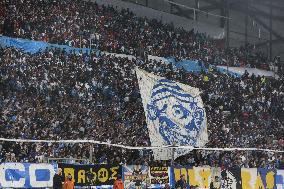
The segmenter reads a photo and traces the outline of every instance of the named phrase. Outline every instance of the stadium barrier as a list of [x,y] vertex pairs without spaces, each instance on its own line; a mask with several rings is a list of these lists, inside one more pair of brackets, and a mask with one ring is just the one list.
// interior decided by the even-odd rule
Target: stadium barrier
[[260,151],[267,152],[280,153],[284,153],[284,150],[263,149],[261,148],[216,148],[198,147],[186,146],[178,145],[174,145],[154,146],[148,146],[150,147],[144,146],[130,146],[119,144],[114,144],[107,142],[98,141],[92,140],[43,140],[23,139],[14,139],[0,138],[0,141],[13,142],[37,143],[62,143],[66,144],[83,143],[88,143],[93,144],[110,146],[115,147],[132,150],[146,150],[161,149],[165,148],[176,149],[200,150],[217,151]]
[[[81,53],[85,53],[90,54],[91,50],[96,52],[96,56],[100,56],[101,54],[110,55],[123,58],[127,58],[130,60],[137,58],[131,55],[112,53],[105,52],[101,52],[97,49],[83,48],[77,48],[71,47],[67,45],[63,45],[53,44],[41,41],[36,41],[25,39],[8,37],[4,36],[0,36],[0,46],[5,47],[12,47],[23,50],[24,52],[33,54],[44,51],[46,49],[52,49],[56,48],[61,49],[66,51],[66,53],[75,52],[76,54]],[[177,61],[172,57],[167,57],[165,58],[156,56],[148,55],[148,60],[155,60],[159,62],[161,61],[168,64],[172,64],[176,68],[182,68],[188,72],[199,72],[203,71],[207,72],[209,70],[203,65],[205,64],[196,60],[185,60]],[[244,70],[248,70],[250,74],[253,73],[256,75],[262,75],[270,77],[274,77],[278,78],[279,76],[274,74],[274,72],[259,69],[247,68],[230,67],[222,66],[216,66],[217,71],[224,74],[228,74],[234,77],[240,77],[244,72]],[[210,65],[209,67],[213,68],[214,66]]]
[[[0,164],[0,188],[8,187],[19,188],[52,187],[52,180],[53,176],[57,171],[58,167],[62,168],[65,175],[70,174],[72,175],[77,188],[80,187],[96,186],[96,188],[112,188],[112,185],[118,174],[121,174],[126,188],[132,189],[139,185],[143,188],[162,188],[167,183],[173,188],[180,175],[184,174],[188,185],[194,185],[203,188],[207,188],[217,175],[220,180],[224,189],[236,188],[245,189],[257,189],[261,188],[266,189],[284,189],[284,170],[268,169],[261,168],[257,169],[238,168],[234,169],[224,169],[213,167],[191,167],[187,166],[183,167],[151,167],[140,165],[108,165],[102,164],[98,165],[54,163],[49,164],[45,163],[36,164],[30,163],[4,163]],[[195,149],[199,150],[222,151],[260,151],[278,153],[284,153],[284,151],[273,150],[269,149],[247,148],[197,148],[189,146],[162,146],[136,147],[91,140],[37,140],[15,139],[10,139],[0,138],[0,141],[13,142],[42,143],[87,143],[99,145],[106,145],[110,147],[117,147],[122,149],[137,150],[149,150],[165,148],[177,149],[188,149],[189,151]]]
[[284,189],[284,170],[257,168],[240,168],[222,169],[219,167],[192,167],[188,166],[158,167],[151,167],[143,165],[105,165],[107,164],[93,165],[65,164],[46,164],[24,163],[2,163],[0,166],[0,188],[10,187],[15,188],[49,188],[53,186],[53,177],[58,168],[62,168],[64,176],[71,174],[76,187],[77,188],[88,187],[92,186],[98,188],[112,188],[113,183],[117,178],[118,174],[122,175],[123,181],[126,189],[147,188],[164,188],[167,183],[171,188],[175,188],[175,184],[179,180],[181,175],[184,175],[187,186],[197,186],[203,189],[209,189],[211,183],[219,183],[222,189]]
[[46,157],[48,158],[43,158],[43,162],[39,162],[42,163],[50,163],[52,164],[54,162],[59,163],[80,164],[90,164],[90,160],[89,159],[85,159],[69,158],[54,158]]

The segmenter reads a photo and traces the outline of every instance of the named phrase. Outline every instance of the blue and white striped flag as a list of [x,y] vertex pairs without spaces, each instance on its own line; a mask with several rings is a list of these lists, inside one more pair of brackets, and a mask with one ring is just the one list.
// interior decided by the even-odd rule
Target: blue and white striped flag
[[[152,146],[175,145],[198,147],[204,146],[208,140],[206,114],[200,94],[199,89],[163,78],[149,73],[140,69],[136,69],[139,86],[147,123],[149,133]],[[166,160],[171,159],[172,155],[171,149],[165,149],[161,150],[153,150],[154,156],[156,160]],[[188,150],[180,149],[175,151],[175,158],[188,153]]]

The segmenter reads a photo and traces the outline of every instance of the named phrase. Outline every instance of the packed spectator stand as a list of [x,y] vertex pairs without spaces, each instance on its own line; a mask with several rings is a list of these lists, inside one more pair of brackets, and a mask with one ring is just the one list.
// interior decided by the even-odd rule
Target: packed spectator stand
[[147,54],[164,57],[169,57],[173,56],[179,59],[192,59],[201,60],[206,63],[217,64],[227,64],[239,66],[244,65],[255,67],[267,67],[267,60],[265,56],[257,50],[254,46],[249,44],[244,47],[225,50],[223,45],[213,39],[209,38],[206,34],[187,31],[181,28],[174,28],[173,25],[164,25],[160,21],[137,17],[131,12],[127,10],[123,10],[119,12],[113,7],[100,7],[95,3],[89,1],[73,0],[56,1],[50,0],[26,0],[16,1],[11,0],[1,3],[4,4],[3,18],[3,35],[16,37],[69,45],[75,47],[89,47],[91,43],[94,44],[93,48],[109,52],[135,55],[136,56]]
[[[136,17],[126,9],[120,12],[111,7],[100,7],[94,3],[82,1],[27,0],[15,1],[9,0],[2,3],[2,31],[4,35],[80,47],[86,47],[94,43],[94,48],[103,51],[135,55],[137,59],[128,59],[105,54],[98,56],[94,53],[90,55],[82,53],[76,54],[57,49],[48,49],[35,54],[26,53],[18,49],[5,47],[0,49],[0,106],[1,110],[0,125],[0,138],[9,138],[61,140],[68,139],[89,139],[133,146],[150,146],[150,142],[139,90],[134,69],[136,66],[149,72],[201,89],[208,119],[209,141],[207,147],[227,148],[232,147],[251,147],[284,150],[284,86],[283,77],[277,79],[245,74],[240,78],[224,75],[211,68],[200,73],[190,73],[166,63],[147,59],[147,54],[165,57],[175,57],[179,59],[196,59],[208,64],[219,65],[224,63],[232,65],[244,65],[254,67],[261,67],[261,63],[267,63],[267,59],[250,44],[243,48],[226,50],[208,36],[193,31],[189,32],[152,20]],[[200,166],[205,165],[225,167],[251,167],[284,168],[284,154],[255,151],[237,151],[231,152],[194,150],[187,155],[179,158],[174,163]],[[0,160],[6,162],[40,162],[49,157],[88,159],[90,155],[89,144],[40,144],[0,142]],[[125,150],[103,146],[94,146],[93,163],[131,163],[157,165],[166,165],[171,162],[154,161],[150,151]],[[93,40],[89,42],[91,34],[95,34]]]

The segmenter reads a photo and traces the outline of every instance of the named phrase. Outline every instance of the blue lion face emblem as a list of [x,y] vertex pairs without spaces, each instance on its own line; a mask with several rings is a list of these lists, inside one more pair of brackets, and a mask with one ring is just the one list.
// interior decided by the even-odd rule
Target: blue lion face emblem
[[154,125],[158,125],[156,129],[161,135],[168,145],[176,143],[182,145],[189,145],[196,146],[196,138],[201,128],[205,116],[204,109],[198,106],[197,98],[192,96],[184,91],[183,89],[174,82],[166,79],[161,79],[154,85],[149,103],[147,105],[147,113],[148,119],[154,123]]

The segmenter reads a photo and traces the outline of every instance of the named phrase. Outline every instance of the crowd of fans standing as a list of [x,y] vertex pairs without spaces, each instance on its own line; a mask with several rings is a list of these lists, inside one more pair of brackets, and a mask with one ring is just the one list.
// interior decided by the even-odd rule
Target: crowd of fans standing
[[[95,54],[89,55],[81,53],[75,54],[57,49],[48,49],[40,53],[30,54],[14,48],[0,48],[0,67],[0,137],[9,138],[58,140],[67,139],[89,139],[133,146],[146,146],[150,145],[140,94],[134,70],[135,66],[161,76],[200,88],[207,113],[209,137],[208,147],[251,147],[284,150],[284,86],[283,77],[276,79],[244,74],[240,79],[222,74],[213,69],[208,72],[190,73],[166,63],[144,58],[130,59],[101,54],[98,58]],[[100,7],[94,3],[84,1],[28,0],[7,0],[2,3],[2,30],[5,35],[68,45],[76,47],[88,47],[91,34],[94,34],[95,48],[104,51],[128,54],[138,57],[149,54],[165,57],[173,56],[179,59],[197,59],[206,63],[221,64],[225,61],[233,65],[258,65],[268,60],[248,45],[244,48],[225,50],[204,34],[176,29],[169,25],[164,25],[157,21],[137,17],[127,10],[117,11],[111,7]],[[176,163],[200,166],[205,165],[227,167],[284,167],[284,153],[244,152],[240,151],[230,152],[215,152],[196,150],[176,160]],[[0,142],[0,160],[5,161],[39,162],[48,157],[58,157],[84,159],[90,158],[89,144],[51,144],[41,143],[35,144],[8,142]],[[93,163],[120,163],[165,164],[170,162],[154,162],[150,151],[134,151],[95,145],[93,149]]]
[[[210,135],[207,147],[253,147],[283,150],[283,127],[283,106],[284,88],[282,79],[278,80],[260,77],[245,75],[241,78],[236,78],[221,74],[213,70],[207,73],[189,73],[182,70],[176,70],[169,64],[147,60],[130,60],[109,55],[98,57],[81,54],[68,54],[61,50],[48,50],[42,53],[31,55],[12,48],[1,49],[1,98],[0,103],[2,111],[0,131],[1,137],[8,138],[39,139],[59,140],[64,139],[90,139],[134,146],[146,146],[150,145],[140,94],[134,70],[135,66],[164,77],[184,83],[191,83],[191,86],[201,88],[202,96],[206,108]],[[2,146],[2,160],[21,161],[38,161],[46,157],[69,157],[86,160],[89,156],[89,144],[66,145],[60,144],[49,145],[45,144],[25,144],[5,142]],[[180,159],[180,163],[184,162],[189,163],[230,166],[236,163],[246,166],[278,166],[283,160],[282,155],[256,152],[250,153],[237,152],[231,153],[196,151]],[[131,162],[135,161],[153,163],[151,153],[133,151],[133,153],[119,149],[110,149],[106,147],[94,147],[94,162]]]

